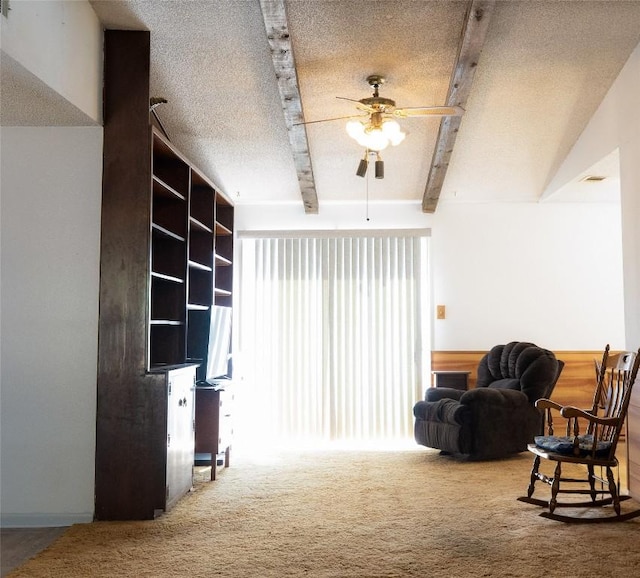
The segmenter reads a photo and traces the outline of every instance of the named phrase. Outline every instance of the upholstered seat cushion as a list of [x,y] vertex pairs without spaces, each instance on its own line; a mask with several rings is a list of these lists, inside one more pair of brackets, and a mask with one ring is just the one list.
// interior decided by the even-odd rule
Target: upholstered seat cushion
[[[574,436],[535,436],[534,441],[537,447],[555,453],[566,455],[574,455]],[[579,455],[584,456],[591,454],[593,450],[594,441],[591,435],[578,436],[579,446]],[[611,442],[597,441],[595,456],[600,457],[607,455],[611,447]]]

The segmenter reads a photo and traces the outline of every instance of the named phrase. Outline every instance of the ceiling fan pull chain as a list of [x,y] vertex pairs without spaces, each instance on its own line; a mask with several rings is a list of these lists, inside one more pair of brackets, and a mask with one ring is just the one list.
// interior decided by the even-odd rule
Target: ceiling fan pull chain
[[370,221],[369,216],[369,177],[367,177],[366,180],[366,221],[368,222]]

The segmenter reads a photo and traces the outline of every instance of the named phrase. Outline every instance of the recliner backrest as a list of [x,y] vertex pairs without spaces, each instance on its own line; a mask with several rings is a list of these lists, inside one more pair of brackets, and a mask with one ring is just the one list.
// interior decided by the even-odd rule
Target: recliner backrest
[[559,370],[558,360],[551,351],[541,348],[530,342],[518,342],[514,341],[507,344],[494,346],[481,360],[478,367],[477,387],[485,387],[521,390],[527,397],[532,405],[536,400],[547,395],[557,378]]

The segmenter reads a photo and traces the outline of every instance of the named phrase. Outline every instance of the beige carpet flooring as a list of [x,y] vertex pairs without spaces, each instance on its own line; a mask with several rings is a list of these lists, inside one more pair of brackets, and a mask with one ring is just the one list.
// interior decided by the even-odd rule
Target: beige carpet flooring
[[[419,449],[393,453],[352,451],[291,453],[258,460],[238,459],[213,482],[199,484],[171,512],[152,522],[105,522],[73,526],[44,551],[9,575],[13,577],[264,577],[436,577],[539,576],[554,577],[637,576],[640,571],[640,519],[616,524],[568,525],[538,517],[540,508],[516,501],[528,484],[531,460],[526,453],[507,460],[487,463],[459,462],[440,456],[436,450]],[[631,499],[623,504],[626,509],[635,505]],[[547,496],[546,487],[535,494]]]

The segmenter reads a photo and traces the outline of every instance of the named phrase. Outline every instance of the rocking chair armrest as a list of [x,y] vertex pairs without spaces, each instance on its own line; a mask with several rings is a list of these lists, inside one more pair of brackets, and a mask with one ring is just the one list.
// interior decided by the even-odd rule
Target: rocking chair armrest
[[569,419],[572,418],[583,418],[590,422],[602,425],[614,426],[618,424],[620,421],[618,417],[602,417],[594,415],[591,413],[572,406],[566,406],[562,408],[561,413],[562,417]]
[[539,409],[554,409],[560,411],[563,409],[563,406],[549,399],[542,398],[535,401],[535,407]]

